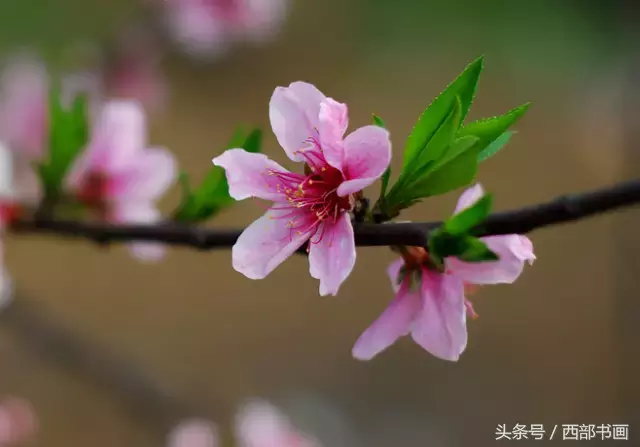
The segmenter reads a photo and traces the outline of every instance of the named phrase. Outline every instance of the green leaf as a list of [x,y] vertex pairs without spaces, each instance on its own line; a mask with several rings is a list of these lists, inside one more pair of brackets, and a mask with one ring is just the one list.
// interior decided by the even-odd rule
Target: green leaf
[[451,256],[456,256],[464,252],[466,247],[465,240],[466,235],[452,235],[447,232],[443,226],[430,233],[428,244],[428,250],[429,254],[441,263],[444,258]]
[[389,166],[385,171],[381,177],[381,182],[380,197],[381,199],[385,197],[386,191],[388,187],[389,182],[391,173],[391,167]]
[[[224,169],[213,165],[197,189],[192,189],[187,175],[183,172],[179,178],[183,188],[183,198],[181,203],[174,213],[174,220],[185,222],[198,222],[210,218],[233,203],[234,199],[228,194],[228,185]],[[242,148],[249,152],[256,153],[261,151],[262,132],[258,129],[253,130],[245,138],[242,129],[238,129],[227,145],[227,149]]]
[[456,139],[451,145],[449,149],[441,158],[434,162],[430,168],[430,172],[434,172],[441,168],[467,151],[472,149],[477,153],[477,148],[476,146],[479,140],[476,136],[465,136]]
[[443,157],[436,162],[431,163],[418,174],[413,176],[419,180],[402,184],[399,179],[391,189],[384,202],[380,204],[382,214],[389,218],[396,217],[402,209],[405,209],[419,202],[424,198],[445,193],[463,186],[469,185],[475,178],[478,166],[477,157],[477,151],[474,146],[478,140],[476,137],[468,136],[457,139]]
[[462,104],[457,94],[450,112],[445,120],[435,133],[426,146],[415,158],[411,166],[406,167],[403,171],[416,172],[420,176],[420,169],[425,167],[431,162],[440,159],[450,147],[455,135],[459,128],[461,122]]
[[178,183],[181,185],[182,189],[182,201],[183,203],[187,201],[191,195],[192,194],[188,174],[183,171],[179,174],[178,179]]
[[373,120],[374,124],[380,127],[385,128],[385,124],[383,120],[378,116],[374,114],[373,115]]
[[470,262],[496,261],[499,257],[489,249],[486,244],[479,239],[467,234],[454,235],[447,232],[443,226],[431,233],[428,244],[430,257],[437,265],[441,265],[443,261],[446,257],[455,257],[463,261]]
[[478,162],[482,162],[496,154],[500,150],[508,143],[515,131],[506,131],[479,153],[478,158]]
[[[531,104],[527,103],[510,111],[504,115],[474,122],[461,128],[457,134],[457,138],[437,161],[428,164],[419,171],[412,175],[412,181],[403,183],[399,180],[390,193],[394,199],[400,195],[398,202],[402,203],[402,207],[406,207],[417,199],[442,194],[469,184],[475,179],[479,162],[496,153],[510,139],[510,133],[506,130],[522,116]],[[409,197],[412,201],[407,201],[404,197]]]
[[226,149],[238,148],[242,147],[245,141],[245,134],[244,130],[242,126],[238,126],[234,133],[227,144]]
[[479,239],[471,236],[465,236],[463,245],[465,246],[463,252],[455,256],[459,259],[466,262],[478,262],[495,261],[499,259],[498,255],[491,251],[485,243]]
[[448,116],[425,148],[417,157],[411,165],[404,169],[389,194],[392,200],[397,200],[401,203],[406,196],[415,199],[422,197],[416,190],[415,185],[424,188],[430,175],[441,166],[443,162],[455,157],[472,146],[477,142],[477,138],[470,136],[459,139],[452,142],[459,127],[461,112],[461,103],[456,95],[456,99]]
[[478,166],[477,157],[477,151],[472,149],[464,151],[454,158],[450,160],[421,181],[413,185],[409,191],[410,197],[414,199],[430,197],[436,195],[444,194],[448,192],[468,185],[474,180],[477,173]]
[[503,115],[477,121],[462,127],[459,132],[458,137],[471,135],[479,138],[478,150],[482,151],[499,138],[513,125],[521,118],[531,105],[530,103],[527,103],[515,108]]
[[[379,198],[377,203],[381,203],[384,199],[388,186],[390,178],[391,172],[391,167],[389,166],[385,171],[381,177],[381,186]],[[373,119],[374,125],[385,128],[385,124],[383,120],[377,115],[373,114]]]
[[87,95],[77,95],[70,107],[66,108],[62,105],[59,88],[56,86],[51,89],[49,95],[48,119],[49,137],[49,148],[46,159],[38,166],[38,171],[45,190],[45,194],[49,197],[57,196],[60,192],[62,182],[68,170],[73,162],[86,146],[89,139],[89,126],[87,116]]
[[456,235],[467,233],[473,228],[483,222],[490,213],[492,204],[493,198],[490,194],[486,194],[471,206],[453,216],[444,223],[444,228],[449,234]]
[[408,138],[404,153],[403,170],[412,163],[417,156],[426,146],[445,120],[449,115],[457,96],[461,102],[460,123],[463,122],[473,101],[479,78],[483,65],[483,58],[481,57],[469,64],[466,68],[432,103],[421,115]]
[[262,137],[262,131],[259,129],[255,129],[250,132],[243,142],[241,142],[237,145],[228,145],[228,149],[237,148],[244,148],[248,152],[253,153],[257,153],[261,151]]

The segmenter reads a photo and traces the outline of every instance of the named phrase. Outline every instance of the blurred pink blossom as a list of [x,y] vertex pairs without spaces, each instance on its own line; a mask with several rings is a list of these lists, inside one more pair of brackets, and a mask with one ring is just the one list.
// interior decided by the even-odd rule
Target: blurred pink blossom
[[200,55],[216,55],[226,50],[233,41],[243,40],[258,41],[267,40],[273,37],[285,18],[288,7],[288,0],[156,0],[164,2],[169,28],[177,41],[184,45],[187,51]]
[[[437,357],[451,361],[457,361],[467,345],[466,315],[476,316],[470,303],[465,296],[466,285],[512,283],[522,274],[525,262],[532,263],[535,259],[531,241],[524,236],[514,234],[501,236],[492,236],[480,238],[500,257],[498,261],[475,263],[468,263],[452,257],[445,260],[445,274],[428,269],[424,264],[427,254],[424,250],[416,247],[405,260],[399,259],[390,265],[387,272],[396,293],[395,297],[383,313],[360,337],[353,348],[353,356],[361,360],[369,360],[390,346],[400,337],[410,334],[415,342]],[[459,199],[455,214],[469,207],[484,195],[482,188],[479,184],[466,190]],[[398,280],[403,264],[407,273],[399,284]],[[417,271],[419,279],[414,278]]]
[[169,90],[160,65],[162,52],[153,35],[143,28],[132,28],[120,34],[110,49],[104,55],[100,70],[104,85],[106,95],[113,99],[134,99],[143,104],[148,113],[163,109],[166,105]]
[[305,165],[305,174],[292,173],[262,154],[250,153],[242,149],[231,149],[213,159],[213,163],[225,169],[231,197],[238,200],[254,197],[275,202],[265,214],[244,230],[232,250],[233,268],[251,279],[262,279],[305,243],[309,242],[310,276],[320,280],[320,295],[336,295],[340,286],[352,271],[356,258],[353,229],[349,213],[353,208],[356,194],[379,178],[388,166],[391,158],[391,146],[388,130],[372,125],[362,127],[343,138],[348,125],[347,106],[325,96],[313,85],[303,82],[294,82],[287,88],[277,87],[270,100],[270,118],[273,131],[288,157]]
[[30,403],[22,399],[14,398],[7,398],[0,402],[0,447],[7,447],[16,446],[30,440],[35,436],[38,429],[38,422],[34,411]]
[[[0,81],[0,138],[18,157],[16,164],[23,164],[42,158],[47,148],[49,90],[51,86],[51,79],[44,63],[35,56],[28,54],[21,54],[9,60],[3,71]],[[84,93],[89,96],[90,106],[90,113],[95,113],[101,93],[100,81],[96,76],[88,72],[78,72],[65,75],[61,78],[61,93],[63,102],[68,106],[77,94]]]
[[[278,408],[263,400],[253,400],[240,408],[235,418],[234,431],[236,441],[235,445],[239,447],[322,447],[319,441],[297,430],[290,421]],[[181,422],[171,430],[168,436],[167,447],[217,447],[221,445],[217,429],[214,423],[201,419],[189,419]]]
[[[0,143],[0,235],[2,235],[8,223],[14,218],[18,216],[20,209],[18,202],[20,198],[19,189],[16,187],[14,163],[13,162],[13,155],[6,146]],[[0,310],[6,307],[12,301],[13,295],[13,283],[4,265],[3,252],[3,242],[0,237]]]
[[[0,145],[2,145],[4,169],[10,165],[11,177],[11,196],[22,203],[36,204],[40,199],[42,194],[41,186],[33,166],[33,162],[41,159],[47,151],[49,90],[51,83],[50,76],[43,62],[33,55],[24,53],[10,59],[4,69],[0,81]],[[86,73],[72,73],[61,78],[61,92],[63,104],[69,105],[74,97],[80,93],[87,93],[91,100],[89,113],[95,114],[100,89],[97,78]],[[7,149],[12,154],[6,154]],[[4,176],[7,181],[10,177]]]
[[182,422],[172,429],[168,437],[167,447],[219,447],[219,439],[217,429],[215,425],[206,420],[196,419],[190,419]]
[[318,441],[301,432],[294,427],[289,419],[274,406],[264,400],[254,400],[242,407],[236,416],[235,427],[238,447],[320,447],[321,445]]
[[[173,154],[164,148],[147,148],[145,114],[141,105],[136,101],[114,100],[106,103],[101,110],[97,120],[94,125],[90,143],[71,168],[66,180],[66,186],[84,205],[97,212],[100,218],[108,222],[121,223],[156,223],[162,218],[155,204],[175,181],[177,172],[177,165]],[[158,260],[164,256],[164,246],[152,243],[131,244],[132,253],[141,259],[148,260]]]
[[31,159],[37,159],[43,155],[47,125],[46,121],[47,111],[47,98],[50,81],[48,73],[43,62],[33,56],[24,54],[17,56],[9,61],[2,74],[0,82],[1,95],[0,102],[0,135],[2,140],[9,145],[12,150],[19,151]]

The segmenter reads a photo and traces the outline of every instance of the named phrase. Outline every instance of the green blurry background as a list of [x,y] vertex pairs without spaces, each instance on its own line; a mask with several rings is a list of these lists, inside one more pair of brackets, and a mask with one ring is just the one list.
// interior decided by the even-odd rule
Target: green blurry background
[[[140,265],[121,247],[104,250],[86,243],[42,238],[8,237],[6,262],[19,288],[17,300],[37,307],[59,324],[127,358],[183,400],[196,402],[227,431],[236,406],[247,397],[262,396],[281,406],[300,427],[314,434],[330,447],[493,446],[497,424],[587,424],[628,423],[633,441],[638,420],[637,310],[638,211],[630,210],[570,225],[536,231],[532,236],[538,260],[514,286],[486,287],[472,298],[481,317],[469,324],[470,344],[458,364],[438,360],[405,339],[369,363],[356,362],[349,353],[357,337],[382,311],[393,294],[384,272],[394,254],[382,248],[359,248],[356,269],[335,298],[320,298],[304,257],[290,259],[265,280],[251,281],[232,270],[229,251],[203,253],[176,248],[160,265]],[[528,100],[534,103],[505,152],[482,165],[479,179],[503,209],[541,202],[557,195],[604,186],[639,174],[635,124],[637,89],[640,77],[634,75],[638,43],[633,2],[564,0],[459,2],[360,0],[294,0],[285,26],[276,42],[257,48],[242,47],[215,63],[192,60],[170,50],[164,61],[171,92],[169,109],[152,120],[152,142],[170,147],[188,172],[199,179],[240,121],[265,128],[265,152],[280,161],[285,159],[268,127],[268,100],[274,88],[300,79],[312,82],[328,95],[349,104],[352,129],[369,123],[373,112],[381,116],[391,131],[395,149],[393,166],[400,168],[403,143],[420,111],[472,60],[484,53],[485,69],[470,119],[499,114]],[[159,446],[171,419],[131,405],[130,395],[90,381],[80,372],[54,362],[56,352],[36,352],[7,315],[0,329],[0,392],[29,397],[39,413],[42,428],[37,446]],[[52,66],[65,67],[70,46],[113,35],[138,13],[134,1],[24,0],[3,2],[0,8],[0,48],[5,55],[26,45],[37,48]],[[449,194],[414,207],[403,217],[413,220],[436,220],[452,213],[457,194]],[[213,225],[246,226],[263,211],[249,200],[220,215]],[[177,188],[164,201],[167,212],[180,200]]]

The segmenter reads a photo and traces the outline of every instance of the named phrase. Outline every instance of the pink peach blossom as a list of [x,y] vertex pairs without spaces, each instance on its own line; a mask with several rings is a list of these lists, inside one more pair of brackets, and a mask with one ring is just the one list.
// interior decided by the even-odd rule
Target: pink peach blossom
[[[35,56],[26,53],[15,56],[9,60],[3,72],[0,82],[0,137],[19,158],[16,162],[24,164],[43,157],[47,149],[49,90],[51,86],[51,78],[44,63]],[[86,93],[89,97],[89,112],[95,112],[101,93],[100,78],[88,72],[67,73],[61,77],[61,94],[63,105],[69,106],[77,94]]]
[[[6,226],[15,218],[19,216],[21,203],[29,203],[35,198],[30,195],[31,191],[25,191],[22,178],[16,178],[15,155],[4,145],[0,142],[0,236],[4,233]],[[13,282],[4,265],[2,253],[3,245],[2,239],[0,237],[0,311],[10,304],[13,298]],[[33,180],[36,181],[34,173]]]
[[213,163],[225,169],[231,197],[238,200],[254,197],[274,202],[265,215],[246,228],[232,249],[233,268],[251,279],[263,279],[308,240],[310,271],[311,276],[320,280],[320,295],[336,295],[340,286],[352,270],[356,259],[356,253],[353,230],[349,213],[354,204],[354,195],[380,177],[390,163],[391,145],[387,130],[372,125],[359,128],[343,139],[348,123],[347,106],[323,95],[315,86],[304,82],[294,82],[287,88],[277,87],[270,100],[270,119],[274,134],[287,155],[292,161],[305,163],[305,174],[292,173],[262,154],[249,153],[242,149],[232,149],[213,159]]
[[31,159],[38,159],[43,155],[47,130],[47,100],[50,83],[49,75],[43,62],[31,55],[22,54],[10,59],[2,73],[0,84],[2,96],[0,103],[0,137],[13,150],[22,152]]
[[[535,259],[531,241],[524,236],[514,235],[492,236],[480,238],[500,257],[498,261],[475,263],[464,262],[456,258],[446,258],[444,274],[428,269],[424,263],[405,267],[410,271],[398,284],[398,277],[405,261],[399,259],[390,265],[387,273],[397,294],[383,314],[360,336],[353,349],[353,357],[362,360],[369,360],[390,346],[400,337],[411,334],[414,341],[437,357],[456,362],[466,347],[467,341],[466,315],[475,316],[472,306],[465,296],[465,285],[512,283],[519,277],[526,262],[532,263]],[[455,214],[475,203],[484,193],[479,183],[465,191],[459,199]],[[419,280],[415,281],[417,273]]]
[[[66,179],[66,187],[86,206],[98,212],[99,216],[107,222],[120,223],[157,223],[161,218],[155,203],[175,181],[177,168],[174,156],[164,148],[148,148],[146,140],[146,122],[143,108],[137,101],[109,101],[105,104],[93,128],[92,138],[88,146],[75,162]],[[160,259],[164,253],[163,247],[156,244],[141,243],[132,245],[133,253],[143,259],[153,260]]]
[[201,55],[215,55],[227,50],[232,41],[244,39],[258,41],[271,38],[279,27],[285,17],[288,4],[288,0],[159,0],[165,3],[168,24],[171,31],[177,40],[190,52]]
[[236,416],[235,429],[239,447],[321,447],[320,443],[316,440],[294,428],[290,420],[275,407],[266,401],[254,400],[244,406]]
[[134,27],[121,33],[111,49],[104,58],[100,72],[102,77],[106,94],[113,99],[135,99],[142,103],[148,113],[163,109],[166,104],[168,96],[168,87],[160,65],[162,54],[159,44],[148,30],[142,27]]
[[14,398],[6,398],[0,402],[0,447],[16,446],[32,439],[35,435],[38,429],[38,422],[34,411],[30,403],[22,399]]
[[34,204],[41,198],[41,186],[31,162],[42,157],[45,151],[47,128],[47,102],[49,83],[48,73],[43,63],[34,56],[24,53],[9,59],[3,70],[0,85],[0,161],[3,177],[0,194],[6,199],[7,194],[13,199]]
[[199,419],[189,419],[180,423],[173,428],[168,437],[167,447],[217,447],[220,445],[218,431],[215,425],[207,420]]
[[[14,197],[23,203],[35,204],[42,198],[42,186],[33,165],[33,161],[38,161],[47,153],[49,91],[51,79],[44,63],[34,55],[24,52],[10,59],[2,73],[0,84],[0,140],[11,152],[12,176]],[[69,106],[77,94],[84,93],[89,95],[89,118],[94,114],[99,102],[100,87],[98,78],[88,73],[77,72],[64,75],[61,79],[61,99],[64,106]]]

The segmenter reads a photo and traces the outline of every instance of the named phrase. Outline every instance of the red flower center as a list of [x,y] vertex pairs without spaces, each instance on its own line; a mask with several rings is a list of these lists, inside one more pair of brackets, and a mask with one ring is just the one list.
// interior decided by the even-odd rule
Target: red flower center
[[220,19],[231,22],[239,21],[242,16],[242,7],[241,3],[236,0],[214,0],[210,3],[212,8]]
[[2,202],[0,205],[0,220],[3,224],[6,223],[11,223],[20,217],[22,210],[22,208],[20,204],[13,202]]
[[342,214],[351,210],[353,206],[350,196],[340,197],[337,193],[337,189],[345,180],[343,174],[337,169],[327,163],[317,143],[314,148],[297,152],[306,158],[305,175],[270,170],[268,174],[277,178],[279,182],[275,186],[277,191],[283,193],[289,206],[285,207],[279,206],[272,207],[271,209],[286,209],[290,212],[277,217],[289,219],[287,226],[297,234],[310,233],[311,238],[321,229],[318,239],[310,243],[319,243],[322,239],[326,227],[319,224],[327,221],[335,223]]
[[76,197],[81,202],[88,207],[100,209],[104,207],[104,202],[108,189],[109,179],[107,175],[98,171],[92,171],[87,174],[81,183],[79,190]]

